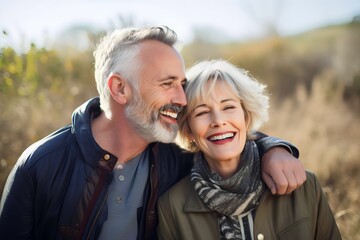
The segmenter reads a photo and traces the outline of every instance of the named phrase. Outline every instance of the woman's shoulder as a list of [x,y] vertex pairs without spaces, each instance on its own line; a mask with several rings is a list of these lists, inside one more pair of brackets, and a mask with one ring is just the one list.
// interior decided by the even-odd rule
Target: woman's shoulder
[[313,199],[314,200],[319,198],[321,194],[322,190],[321,184],[320,183],[316,174],[308,170],[306,170],[306,180],[303,184],[303,185],[298,188],[288,195],[281,195],[284,197],[288,197],[292,199],[305,199],[309,200]]
[[306,180],[304,184],[302,185],[306,185],[315,187],[319,185],[320,185],[318,178],[315,173],[309,170],[306,170]]
[[190,175],[187,175],[179,181],[168,190],[162,195],[160,197],[160,202],[164,201],[177,202],[182,202],[186,201],[187,198],[193,189],[192,184],[190,179]]
[[188,175],[186,176],[180,180],[170,188],[167,192],[172,195],[174,195],[183,194],[192,190],[192,184],[190,179],[190,175]]

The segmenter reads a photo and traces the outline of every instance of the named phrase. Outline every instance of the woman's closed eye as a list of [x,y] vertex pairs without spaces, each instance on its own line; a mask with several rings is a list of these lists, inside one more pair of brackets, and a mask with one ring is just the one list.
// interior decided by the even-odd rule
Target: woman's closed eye
[[202,111],[198,111],[194,112],[194,117],[198,117],[206,114],[210,112],[211,111],[205,110],[200,110]]
[[229,110],[237,108],[236,107],[232,105],[228,105],[223,108],[225,110]]

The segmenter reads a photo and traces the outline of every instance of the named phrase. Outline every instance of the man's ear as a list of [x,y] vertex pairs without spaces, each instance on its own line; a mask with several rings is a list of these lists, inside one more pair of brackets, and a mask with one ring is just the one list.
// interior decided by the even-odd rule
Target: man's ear
[[107,84],[108,82],[108,87],[111,95],[114,100],[121,104],[125,104],[127,101],[129,97],[130,92],[130,88],[127,81],[121,76],[117,74],[112,74],[109,78]]

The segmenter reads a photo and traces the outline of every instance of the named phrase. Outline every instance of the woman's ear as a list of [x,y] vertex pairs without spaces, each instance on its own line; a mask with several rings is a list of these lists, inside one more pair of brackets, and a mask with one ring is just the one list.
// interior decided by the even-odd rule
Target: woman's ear
[[187,139],[188,141],[192,143],[196,142],[195,141],[194,137],[193,137],[189,135],[188,134]]
[[111,95],[114,100],[120,104],[124,104],[127,102],[129,95],[129,89],[128,83],[124,78],[117,74],[113,74],[109,77],[108,82],[108,87]]
[[195,139],[189,126],[187,124],[186,128],[187,128],[186,132],[186,136],[189,142],[193,142],[194,144],[195,140]]

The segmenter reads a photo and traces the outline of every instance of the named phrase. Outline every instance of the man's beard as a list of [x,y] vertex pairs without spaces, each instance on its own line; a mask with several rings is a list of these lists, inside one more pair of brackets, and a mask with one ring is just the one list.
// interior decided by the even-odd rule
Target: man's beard
[[[160,121],[160,108],[158,111],[154,111],[154,109],[151,109],[149,105],[145,103],[139,95],[136,90],[133,89],[133,97],[131,103],[126,107],[125,112],[127,118],[133,125],[137,133],[150,143],[158,141],[159,142],[168,143],[172,142],[175,138],[177,134],[178,128],[178,124],[170,124]],[[167,109],[172,108],[176,108],[176,112],[180,112],[181,107],[170,105],[166,105],[161,108]]]

